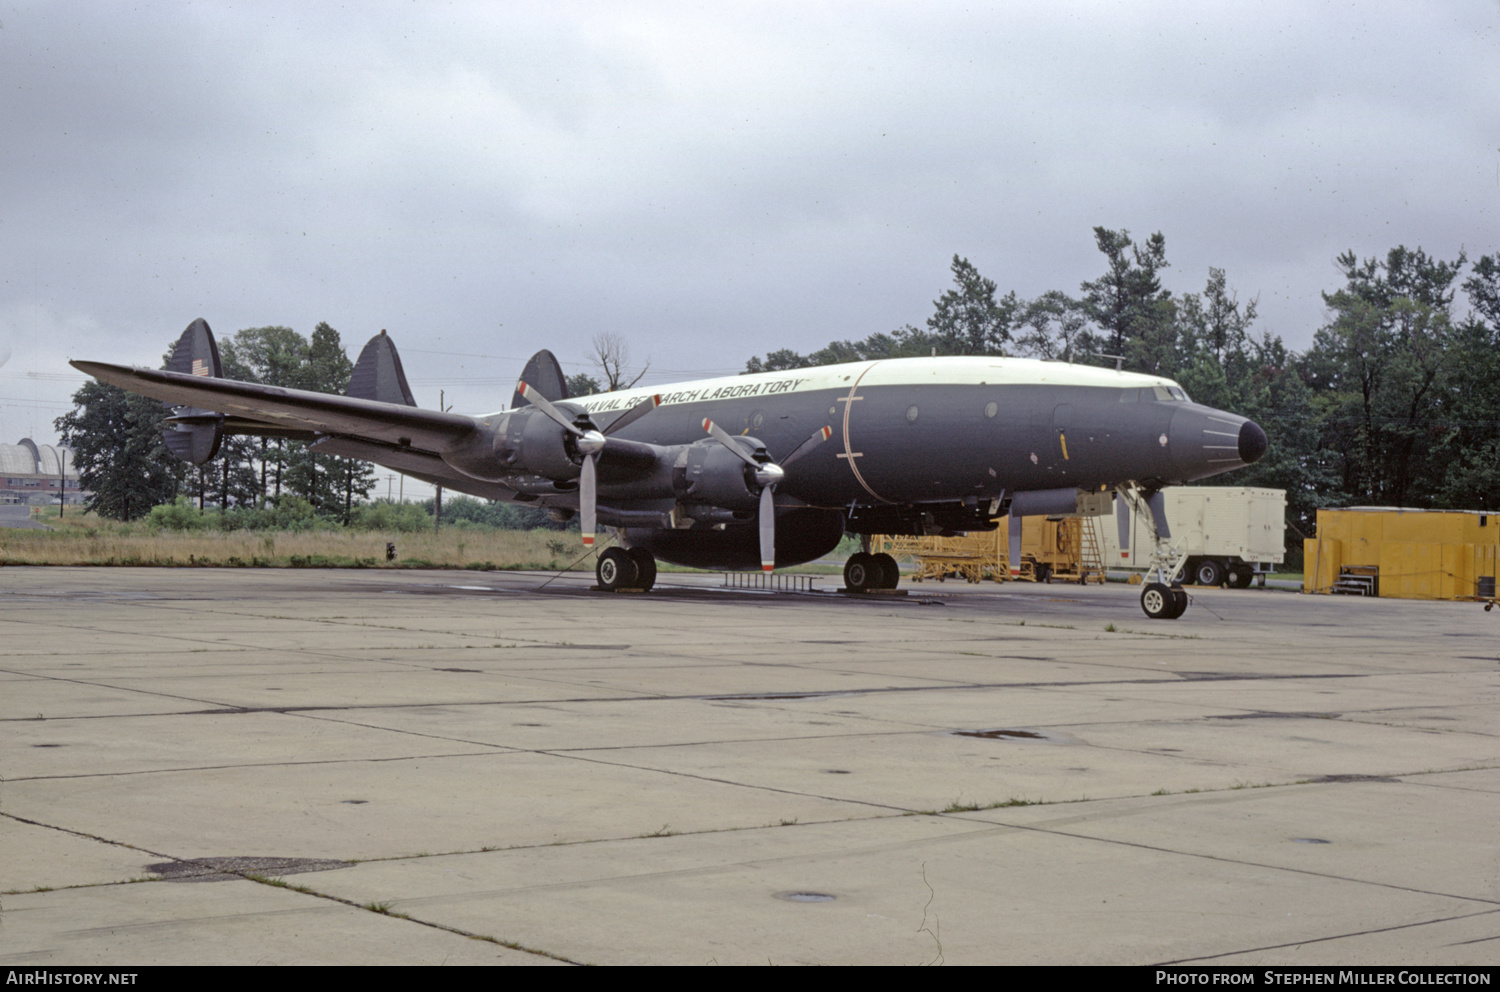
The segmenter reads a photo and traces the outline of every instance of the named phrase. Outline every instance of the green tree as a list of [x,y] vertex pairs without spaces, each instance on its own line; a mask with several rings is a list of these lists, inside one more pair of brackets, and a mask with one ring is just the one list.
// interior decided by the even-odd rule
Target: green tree
[[1099,350],[1098,338],[1089,330],[1088,316],[1080,302],[1054,289],[1021,307],[1017,323],[1021,331],[1015,342],[1022,353],[1045,359],[1076,361]]
[[[246,381],[289,388],[303,388],[304,376],[303,369],[308,360],[308,342],[292,329],[278,325],[239,330],[231,339],[220,343],[220,352],[226,375]],[[259,450],[260,472],[260,491],[262,500],[280,498],[292,444],[281,438],[261,438],[255,443]]]
[[938,355],[972,355],[1001,354],[1011,338],[1012,327],[1020,305],[1013,291],[997,301],[998,286],[995,282],[982,276],[968,260],[955,254],[950,267],[955,285],[934,301],[934,313],[927,321],[926,344],[936,347]]
[[1456,353],[1451,367],[1445,406],[1454,438],[1455,454],[1449,461],[1442,492],[1442,502],[1451,507],[1492,510],[1500,509],[1500,257],[1485,255],[1475,263],[1469,278],[1462,284],[1473,312],[1455,327],[1448,344]]
[[566,385],[570,397],[582,397],[597,394],[603,391],[599,382],[592,376],[585,373],[580,373],[566,378]]
[[[346,524],[350,522],[355,502],[366,497],[375,484],[374,472],[368,463],[340,456],[321,454],[305,445],[296,444],[291,447],[286,483],[292,491],[306,499],[324,516],[337,518]],[[339,333],[324,321],[316,325],[306,349],[304,362],[292,372],[291,376],[298,388],[324,393],[345,394],[354,367],[344,351]]]
[[63,444],[71,448],[82,488],[92,492],[86,505],[105,518],[131,520],[146,516],[154,505],[173,501],[183,480],[182,464],[167,451],[161,433],[166,410],[161,403],[94,380],[81,387],[73,396],[75,409],[54,421]]
[[1100,329],[1102,342],[1110,355],[1123,357],[1128,368],[1151,373],[1173,374],[1176,351],[1176,308],[1170,291],[1162,288],[1159,273],[1170,266],[1165,256],[1165,239],[1158,231],[1142,245],[1135,244],[1126,230],[1113,231],[1097,226],[1094,231],[1097,246],[1109,261],[1107,271],[1098,279],[1082,283],[1080,302],[1085,313]]
[[[1197,401],[1223,409],[1237,409],[1250,399],[1259,365],[1251,350],[1259,350],[1263,359],[1272,339],[1268,339],[1257,349],[1252,349],[1249,330],[1256,317],[1256,301],[1252,300],[1242,307],[1233,291],[1228,288],[1224,270],[1211,267],[1204,294],[1185,294],[1177,304],[1178,333],[1177,338],[1178,355],[1174,362],[1179,380]],[[1277,368],[1286,367],[1286,361],[1279,358],[1274,362]],[[1274,347],[1282,348],[1278,337]]]
[[1398,245],[1383,260],[1360,260],[1350,251],[1336,260],[1347,282],[1342,289],[1322,295],[1333,319],[1318,331],[1305,361],[1323,428],[1321,446],[1336,454],[1343,492],[1353,501],[1387,505],[1432,506],[1453,456],[1456,434],[1443,412],[1458,349],[1451,347],[1453,284],[1466,259],[1462,256],[1448,263]]

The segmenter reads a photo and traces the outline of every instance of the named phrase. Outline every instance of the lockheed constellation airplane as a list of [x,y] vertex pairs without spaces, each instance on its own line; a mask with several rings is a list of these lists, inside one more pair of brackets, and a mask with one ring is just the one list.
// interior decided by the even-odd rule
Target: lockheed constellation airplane
[[[393,343],[383,330],[363,348],[345,396],[225,380],[211,330],[201,318],[184,330],[165,371],[81,361],[70,364],[100,380],[164,402],[170,411],[164,438],[173,454],[197,465],[212,459],[226,433],[306,440],[312,451],[361,459],[464,493],[547,508],[560,520],[579,516],[584,545],[592,547],[600,524],[616,530],[619,544],[598,554],[596,573],[600,589],[651,588],[658,558],[690,567],[727,570],[770,569],[808,562],[832,551],[845,534],[929,535],[992,529],[996,517],[1010,516],[1012,569],[1018,564],[1020,517],[1037,514],[1107,513],[1113,492],[1124,545],[1133,507],[1143,503],[1155,525],[1154,579],[1142,591],[1141,606],[1153,618],[1178,618],[1189,602],[1179,583],[1184,557],[1172,549],[1160,490],[1254,463],[1268,448],[1264,430],[1246,418],[1193,403],[1176,383],[1163,377],[1064,363],[989,356],[893,359],[729,377],[570,398],[560,366],[550,351],[539,351],[526,365],[509,411],[470,416],[417,408]],[[895,588],[900,574],[891,556],[859,552],[844,567],[850,591]]]

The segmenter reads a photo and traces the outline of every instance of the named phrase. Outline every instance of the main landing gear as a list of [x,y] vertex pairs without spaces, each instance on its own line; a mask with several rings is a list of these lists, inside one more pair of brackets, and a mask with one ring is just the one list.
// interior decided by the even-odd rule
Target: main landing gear
[[629,548],[611,547],[600,553],[596,565],[596,575],[599,589],[606,591],[635,590],[644,592],[651,589],[655,581],[657,568],[654,556],[643,548]]
[[847,589],[852,592],[867,592],[880,589],[896,589],[899,582],[900,574],[899,567],[894,557],[886,553],[872,554],[865,552],[857,552],[847,560],[844,570],[844,578]]

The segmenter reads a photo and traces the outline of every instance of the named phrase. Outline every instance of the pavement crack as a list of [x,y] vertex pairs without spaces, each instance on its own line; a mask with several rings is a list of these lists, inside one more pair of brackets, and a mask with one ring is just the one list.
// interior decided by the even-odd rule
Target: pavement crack
[[1321,937],[1312,937],[1290,942],[1239,949],[1211,955],[1170,960],[1155,963],[1161,965],[1176,965],[1218,960],[1228,957],[1286,949],[1362,936],[1396,932],[1443,923],[1491,915],[1500,911],[1496,909],[1442,917],[1385,927],[1353,931]]

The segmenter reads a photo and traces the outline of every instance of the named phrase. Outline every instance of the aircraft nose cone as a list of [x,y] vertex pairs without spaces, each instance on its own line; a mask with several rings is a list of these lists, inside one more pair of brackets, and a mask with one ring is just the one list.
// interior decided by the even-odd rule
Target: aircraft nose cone
[[1253,421],[1245,420],[1240,429],[1238,439],[1238,454],[1241,461],[1247,464],[1255,463],[1264,455],[1268,447],[1268,439],[1263,429]]

